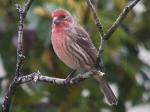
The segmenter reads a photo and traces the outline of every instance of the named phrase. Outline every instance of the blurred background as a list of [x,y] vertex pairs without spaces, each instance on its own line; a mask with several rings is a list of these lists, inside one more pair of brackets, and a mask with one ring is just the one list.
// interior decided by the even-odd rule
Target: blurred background
[[[111,106],[107,105],[102,93],[99,89],[98,85],[92,78],[75,85],[66,87],[61,85],[48,84],[39,82],[37,83],[32,82],[22,85],[18,88],[13,100],[11,107],[11,112],[149,112],[150,110],[150,0],[143,0],[136,5],[132,11],[128,15],[121,25],[112,36],[112,37],[107,43],[104,53],[103,58],[107,75],[106,77],[119,100],[118,106]],[[24,62],[23,73],[28,74],[38,70],[44,75],[55,77],[65,78],[72,70],[62,63],[53,52],[50,39],[51,29],[51,19],[49,16],[51,11],[58,8],[64,8],[70,11],[89,33],[96,47],[98,48],[99,42],[99,38],[97,30],[90,12],[84,0],[34,0],[33,4],[29,11],[25,21],[24,32],[24,53],[26,57]],[[15,8],[15,3],[23,3],[24,0],[1,0],[0,3],[0,104],[3,102],[4,96],[15,73],[16,55],[18,20],[18,15]],[[105,32],[109,29],[119,14],[127,4],[133,0],[92,0],[93,3],[97,10],[98,16],[99,16],[104,27]]]

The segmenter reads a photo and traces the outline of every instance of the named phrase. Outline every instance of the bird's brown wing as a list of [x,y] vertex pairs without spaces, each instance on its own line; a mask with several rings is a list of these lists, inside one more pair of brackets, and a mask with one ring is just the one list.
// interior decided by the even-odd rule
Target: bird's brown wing
[[[82,27],[75,27],[71,30],[73,35],[72,37],[75,42],[76,43],[83,49],[85,50],[86,54],[88,54],[92,60],[94,65],[97,59],[97,50],[88,34]],[[74,37],[75,36],[77,37]]]

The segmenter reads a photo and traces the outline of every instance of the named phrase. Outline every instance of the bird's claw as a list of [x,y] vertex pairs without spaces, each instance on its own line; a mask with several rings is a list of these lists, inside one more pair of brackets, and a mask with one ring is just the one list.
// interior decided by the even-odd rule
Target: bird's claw
[[76,71],[77,70],[73,70],[67,77],[65,83],[65,85],[69,85],[71,80],[73,76]]

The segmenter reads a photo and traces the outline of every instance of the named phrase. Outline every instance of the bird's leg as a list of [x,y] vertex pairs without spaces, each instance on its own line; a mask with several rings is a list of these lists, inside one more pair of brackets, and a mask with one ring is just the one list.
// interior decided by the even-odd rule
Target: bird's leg
[[70,73],[69,74],[66,79],[65,83],[66,85],[70,83],[70,79],[71,80],[73,76],[76,71],[77,70],[74,70]]

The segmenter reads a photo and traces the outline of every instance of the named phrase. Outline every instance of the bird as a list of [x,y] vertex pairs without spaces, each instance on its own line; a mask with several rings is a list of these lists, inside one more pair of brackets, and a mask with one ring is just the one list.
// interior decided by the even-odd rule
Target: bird
[[[55,53],[61,61],[69,67],[74,70],[79,70],[77,69],[84,70],[89,70],[93,68],[96,68],[96,64],[98,57],[98,51],[94,45],[88,33],[79,23],[71,14],[70,12],[64,9],[56,9],[51,13],[52,21],[51,40],[53,49]],[[116,97],[105,78],[99,75],[94,75],[95,79],[97,80],[104,95],[108,101],[110,105],[117,105],[118,101]]]

